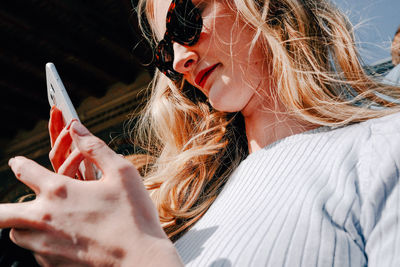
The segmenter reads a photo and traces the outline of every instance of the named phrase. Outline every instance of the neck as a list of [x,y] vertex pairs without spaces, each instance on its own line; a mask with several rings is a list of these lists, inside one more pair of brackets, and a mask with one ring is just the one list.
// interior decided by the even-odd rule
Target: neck
[[242,111],[244,117],[249,150],[250,154],[274,142],[286,137],[316,128],[317,126],[299,120],[288,114],[281,105],[275,103],[271,105],[265,105],[265,102],[259,101],[259,104],[251,105],[251,109],[247,108]]

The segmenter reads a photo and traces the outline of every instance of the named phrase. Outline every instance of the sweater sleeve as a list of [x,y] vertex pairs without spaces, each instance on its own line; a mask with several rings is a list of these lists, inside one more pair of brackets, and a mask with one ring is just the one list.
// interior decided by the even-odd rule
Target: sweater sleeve
[[400,185],[399,181],[400,151],[400,117],[397,113],[368,123],[370,134],[362,150],[362,154],[363,161],[361,165],[363,174],[360,178],[360,196],[361,202],[360,225],[364,239],[365,251],[369,267],[383,267],[400,266]]

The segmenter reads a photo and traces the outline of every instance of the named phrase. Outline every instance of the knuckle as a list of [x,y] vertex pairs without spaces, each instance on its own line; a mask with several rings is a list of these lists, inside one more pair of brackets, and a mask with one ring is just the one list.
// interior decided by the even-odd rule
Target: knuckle
[[[61,184],[54,182],[53,183],[47,184],[46,193],[47,191],[47,196],[50,200],[60,198],[60,199],[64,199],[67,198],[68,194],[68,189],[67,185],[63,183]],[[44,215],[43,217],[45,217]]]
[[115,169],[118,175],[122,178],[131,178],[133,174],[134,175],[136,170],[130,162],[123,160],[122,161],[115,165],[116,166]]
[[47,212],[46,211],[43,215],[42,213],[41,220],[42,222],[46,223],[50,223],[52,220],[53,219],[51,213]]
[[116,165],[116,169],[119,173],[124,174],[132,171],[132,165],[129,165],[131,164],[125,162],[121,162]]
[[95,137],[90,137],[83,143],[83,147],[84,151],[88,153],[88,154],[92,154],[97,150],[103,147],[105,144],[103,141]]
[[51,204],[42,203],[42,205],[38,206],[30,211],[31,213],[29,220],[31,224],[34,224],[35,226],[34,228],[37,233],[44,233],[49,230],[54,229],[57,224],[56,219],[54,215],[54,209]]

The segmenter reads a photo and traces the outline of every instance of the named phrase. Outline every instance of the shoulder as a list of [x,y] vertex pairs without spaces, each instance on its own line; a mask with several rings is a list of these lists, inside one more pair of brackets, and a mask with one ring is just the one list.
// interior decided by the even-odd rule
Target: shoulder
[[[265,147],[259,151],[251,154],[247,158],[243,163],[248,163],[251,165],[255,162],[264,162],[282,155],[292,158],[297,156],[303,160],[310,159],[318,159],[322,155],[326,155],[333,160],[340,158],[345,159],[348,165],[360,163],[367,166],[377,154],[385,154],[385,157],[400,158],[400,113],[395,113],[379,118],[371,119],[367,121],[338,128],[323,127],[285,138]],[[389,155],[386,153],[390,150],[394,152],[397,148],[399,151],[399,157],[395,154]]]
[[365,143],[362,156],[358,166],[358,177],[361,209],[360,210],[360,224],[364,237],[367,255],[372,266],[399,266],[400,261],[400,257],[393,253],[393,247],[400,242],[400,233],[398,235],[400,210],[399,208],[400,190],[400,167],[400,113],[396,113],[391,115],[376,119],[370,120],[361,125],[368,128],[370,133],[369,137]]
[[[359,123],[341,128],[336,131],[332,131],[332,137],[337,136],[346,138],[348,136],[356,147],[363,149],[363,153],[373,152],[377,152],[381,150],[384,150],[386,146],[390,146],[392,150],[395,147],[400,145],[400,112],[395,113],[378,118],[368,120],[364,122]],[[371,151],[367,151],[369,147]]]
[[355,140],[360,151],[359,158],[359,163],[361,167],[369,171],[369,178],[375,174],[381,169],[389,170],[389,163],[393,170],[398,161],[400,163],[400,112],[396,113],[379,118],[369,120],[359,124],[354,127],[356,133]]
[[400,112],[398,112],[383,117],[369,120],[363,123],[366,124],[371,125],[373,128],[374,132],[380,133],[387,132],[388,130],[389,133],[397,130],[398,132],[400,129]]
[[[370,152],[382,153],[384,158],[391,157],[395,159],[400,159],[400,151],[397,149],[400,149],[400,113],[396,113],[379,118],[369,120],[361,124],[364,129],[368,132],[368,144],[371,150]],[[389,151],[398,152],[393,154]]]
[[400,163],[400,113],[396,113],[376,119],[372,119],[366,122],[362,123],[362,127],[369,133],[365,141],[362,145],[362,158],[367,159],[366,161],[360,163],[364,169],[368,170],[368,177],[373,177],[381,179],[388,176],[390,172],[398,172],[398,167]]
[[[397,198],[399,193],[400,153],[400,113],[396,113],[384,117],[370,120],[359,125],[368,130],[368,136],[362,144],[358,160],[357,168],[360,198],[362,207],[364,229],[368,234],[374,227],[378,216],[384,212],[388,212],[386,208],[387,204]],[[398,194],[391,194],[396,191]]]

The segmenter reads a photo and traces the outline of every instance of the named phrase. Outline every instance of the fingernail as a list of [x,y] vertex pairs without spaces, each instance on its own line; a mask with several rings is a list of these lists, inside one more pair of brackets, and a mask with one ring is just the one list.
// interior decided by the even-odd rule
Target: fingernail
[[11,165],[14,160],[14,158],[10,158],[8,162],[8,165],[11,166]]
[[77,119],[73,118],[73,120],[72,118],[68,124],[67,123],[66,129],[69,130],[71,126],[74,121],[77,121]]
[[73,131],[77,134],[81,136],[89,135],[90,133],[80,122],[76,121],[74,121],[76,122],[71,124],[71,129],[73,129]]

